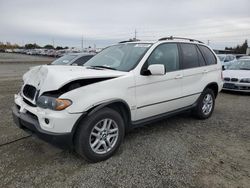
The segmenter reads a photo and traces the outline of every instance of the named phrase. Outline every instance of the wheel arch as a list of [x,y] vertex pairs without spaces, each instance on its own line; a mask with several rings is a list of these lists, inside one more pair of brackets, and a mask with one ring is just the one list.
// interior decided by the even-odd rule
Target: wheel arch
[[106,102],[100,104],[91,108],[81,115],[78,119],[73,127],[71,133],[72,131],[72,139],[74,139],[76,133],[80,123],[83,119],[102,109],[103,108],[108,107],[113,109],[119,112],[121,115],[124,121],[125,127],[125,131],[128,131],[130,127],[131,123],[131,112],[129,106],[124,100],[120,99],[116,99],[114,100],[113,100]]
[[206,86],[204,90],[207,88],[211,89],[215,92],[214,93],[215,98],[216,98],[218,94],[219,88],[218,84],[215,82],[211,82],[213,83],[210,83]]

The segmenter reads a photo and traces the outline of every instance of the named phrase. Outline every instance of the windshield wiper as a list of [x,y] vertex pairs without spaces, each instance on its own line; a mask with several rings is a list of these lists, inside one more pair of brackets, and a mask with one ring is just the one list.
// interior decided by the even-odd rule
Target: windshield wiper
[[91,66],[89,67],[96,68],[101,68],[113,70],[118,70],[116,69],[111,67],[103,66]]

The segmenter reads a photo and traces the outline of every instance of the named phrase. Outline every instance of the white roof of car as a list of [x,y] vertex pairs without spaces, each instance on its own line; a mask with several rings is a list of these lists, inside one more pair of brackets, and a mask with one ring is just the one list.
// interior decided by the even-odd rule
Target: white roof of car
[[185,40],[177,39],[175,40],[165,40],[149,41],[132,41],[122,42],[119,44],[125,44],[129,43],[134,44],[150,44],[161,43],[172,42],[183,43],[183,42],[192,44],[196,43],[195,44],[207,45],[203,43],[199,43],[195,41],[191,41]]
[[155,41],[144,41],[136,40],[136,39],[133,41],[123,41],[119,43],[150,43],[148,44],[158,43],[173,42],[173,41],[176,42],[181,42],[190,43],[194,44],[192,43],[197,43],[205,45],[202,41],[196,39],[181,37],[177,37],[172,36],[168,37],[164,37],[159,39]]

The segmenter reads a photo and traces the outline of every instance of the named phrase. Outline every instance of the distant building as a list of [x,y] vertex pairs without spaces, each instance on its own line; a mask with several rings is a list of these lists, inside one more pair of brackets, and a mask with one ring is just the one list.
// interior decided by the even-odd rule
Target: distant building
[[250,47],[248,47],[246,51],[246,55],[250,55]]
[[235,53],[231,50],[219,50],[213,49],[213,51],[217,54],[232,54]]

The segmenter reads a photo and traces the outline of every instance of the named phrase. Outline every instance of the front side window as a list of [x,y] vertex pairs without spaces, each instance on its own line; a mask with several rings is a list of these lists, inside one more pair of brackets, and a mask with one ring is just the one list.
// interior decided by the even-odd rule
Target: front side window
[[[200,48],[203,55],[206,61],[207,65],[209,65],[216,64],[217,62],[215,55],[212,53],[210,49],[205,46],[199,45],[199,49]],[[227,55],[226,59],[228,57]]]
[[117,70],[122,71],[129,71],[133,69],[139,62],[144,55],[151,46],[153,44],[143,43],[127,43],[123,44],[120,44],[109,47],[105,49],[98,54],[96,55],[83,65],[86,66],[95,67],[99,67]]
[[227,62],[231,61],[230,56],[226,56],[225,61],[226,62]]
[[181,44],[180,47],[181,45],[182,55],[182,63],[183,69],[185,69],[199,67],[199,58],[197,53],[196,46],[192,44]]
[[169,44],[162,44],[157,47],[156,48],[149,57],[147,61],[147,66],[154,64],[162,64],[165,66],[166,72],[169,72],[174,71],[179,69],[179,57],[177,44],[171,43],[167,43]]
[[224,55],[217,55],[220,60],[220,61],[224,62],[226,56]]

